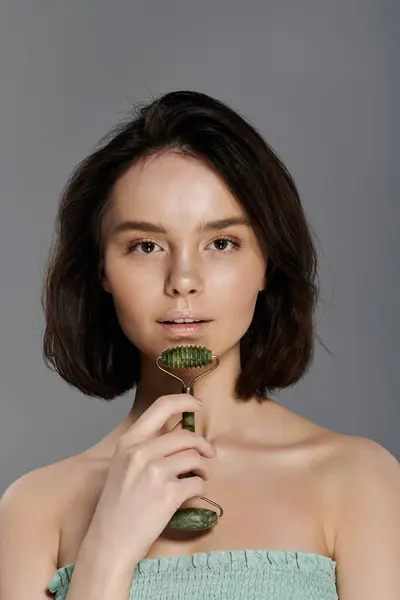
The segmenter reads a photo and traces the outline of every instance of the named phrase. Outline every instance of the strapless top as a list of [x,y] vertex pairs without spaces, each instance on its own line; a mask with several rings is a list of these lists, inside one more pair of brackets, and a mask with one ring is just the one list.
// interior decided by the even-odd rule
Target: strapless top
[[[136,565],[133,573],[129,600],[338,600],[336,584],[336,561],[320,554],[295,551],[263,550],[243,550],[200,552],[193,555],[167,556],[156,558],[144,558]],[[47,588],[55,595],[55,600],[65,600],[75,564],[69,564],[57,570]]]

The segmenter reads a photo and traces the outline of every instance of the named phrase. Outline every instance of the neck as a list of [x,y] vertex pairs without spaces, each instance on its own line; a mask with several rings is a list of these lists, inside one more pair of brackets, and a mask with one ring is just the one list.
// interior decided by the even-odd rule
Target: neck
[[[260,405],[253,400],[247,401],[236,399],[234,394],[236,381],[240,371],[240,347],[238,345],[229,352],[220,357],[220,363],[212,372],[206,373],[212,365],[200,369],[175,370],[167,369],[182,378],[186,385],[190,384],[193,379],[201,373],[206,374],[194,383],[194,395],[203,401],[204,407],[196,413],[195,422],[195,431],[212,442],[228,436],[232,438],[243,437],[243,433],[250,426],[260,409]],[[149,407],[158,397],[167,395],[184,393],[181,382],[160,370],[155,362],[143,357],[141,364],[141,378],[137,388],[134,404],[127,418],[130,423],[134,423]],[[168,430],[181,420],[180,413],[166,425]]]
[[[194,383],[194,395],[204,401],[204,405],[195,415],[195,432],[209,440],[216,447],[241,448],[245,445],[254,446],[258,440],[263,441],[277,429],[272,424],[279,404],[270,398],[261,401],[256,395],[248,401],[235,398],[234,391],[236,380],[240,372],[240,346],[221,356],[218,367]],[[143,357],[141,365],[141,377],[137,388],[134,402],[128,415],[100,442],[88,450],[89,456],[109,460],[113,454],[116,442],[160,396],[182,393],[182,384],[176,379],[161,371],[155,362]],[[201,369],[193,369],[181,374],[183,381],[187,384],[202,371],[207,371],[206,367]],[[179,413],[165,424],[160,433],[166,433],[180,422],[182,415]],[[172,371],[178,375],[177,370]]]

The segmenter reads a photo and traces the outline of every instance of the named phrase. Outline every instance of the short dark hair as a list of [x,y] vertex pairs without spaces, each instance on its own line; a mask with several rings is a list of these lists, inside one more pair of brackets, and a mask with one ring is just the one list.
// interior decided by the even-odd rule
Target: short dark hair
[[111,295],[102,288],[103,260],[101,222],[111,201],[114,184],[131,166],[159,153],[175,152],[202,160],[221,177],[246,214],[268,261],[265,289],[258,294],[252,322],[240,342],[241,371],[236,381],[235,398],[248,400],[255,395],[265,399],[267,394],[292,385],[301,379],[310,368],[314,353],[314,311],[318,296],[317,252],[310,226],[307,222],[294,181],[281,160],[255,128],[237,112],[220,101],[204,94],[192,91],[174,91],[134,108],[133,112],[100,140],[97,148],[75,167],[62,193],[56,219],[56,233],[45,269],[41,300],[45,315],[43,354],[46,365],[59,373],[64,380],[87,395],[109,400],[130,390],[140,380],[140,352],[123,332],[119,324]]

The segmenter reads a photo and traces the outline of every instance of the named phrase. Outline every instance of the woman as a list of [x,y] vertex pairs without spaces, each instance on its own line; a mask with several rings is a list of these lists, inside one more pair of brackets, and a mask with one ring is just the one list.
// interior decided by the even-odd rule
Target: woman
[[[60,600],[100,600],[211,598],[212,587],[217,598],[352,600],[400,599],[400,469],[396,458],[373,440],[332,432],[293,413],[267,395],[294,384],[309,370],[314,350],[314,312],[317,299],[316,249],[293,180],[278,157],[250,124],[223,103],[197,92],[172,92],[141,108],[133,120],[121,125],[74,172],[62,196],[57,222],[57,238],[48,265],[44,288],[45,331],[44,358],[70,384],[87,395],[110,400],[135,388],[135,401],[127,417],[102,440],[81,453],[26,474],[9,487],[1,501],[1,598],[16,600],[54,596]],[[182,393],[179,382],[159,369],[155,360],[166,348],[186,344],[208,347],[219,359],[219,366],[195,383],[195,397]],[[167,525],[179,507],[209,508],[204,497],[223,507],[223,514],[214,526],[200,532],[178,532]],[[195,433],[181,428],[182,412],[195,412]],[[179,370],[185,381],[193,379],[193,370]],[[201,320],[201,324],[182,323],[182,319]],[[196,477],[179,477],[194,470]]]

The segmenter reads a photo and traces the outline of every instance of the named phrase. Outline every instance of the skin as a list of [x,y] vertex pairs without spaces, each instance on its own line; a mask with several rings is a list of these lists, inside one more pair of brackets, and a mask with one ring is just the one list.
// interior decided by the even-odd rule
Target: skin
[[[184,555],[221,550],[263,549],[318,553],[336,560],[336,584],[340,600],[400,599],[400,469],[398,461],[384,447],[369,439],[332,432],[292,412],[273,400],[244,402],[233,398],[234,381],[239,371],[239,341],[252,320],[257,294],[269,282],[264,280],[267,263],[250,228],[244,225],[200,235],[196,230],[200,222],[241,215],[240,208],[217,175],[199,161],[167,153],[131,169],[116,183],[110,211],[104,220],[105,266],[104,289],[112,294],[122,329],[142,353],[142,377],[130,412],[109,434],[85,451],[22,476],[4,494],[0,507],[0,528],[2,532],[0,582],[5,596],[18,600],[26,597],[26,588],[37,598],[51,597],[44,592],[56,569],[75,562],[89,526],[106,478],[116,441],[160,395],[182,392],[179,383],[158,369],[154,359],[172,344],[156,321],[172,309],[195,308],[214,320],[199,339],[182,342],[208,346],[221,360],[220,366],[195,384],[195,394],[203,400],[204,408],[196,414],[196,432],[211,441],[217,456],[208,461],[206,495],[224,507],[224,517],[210,531],[181,536],[160,535],[151,548],[147,558]],[[126,219],[143,219],[164,224],[167,234],[145,234],[133,231],[112,235],[113,227]],[[149,255],[125,253],[129,243],[150,237],[155,243]],[[226,234],[242,243],[241,249],[230,252],[212,240]],[[197,497],[189,505],[211,507]],[[168,432],[180,421],[166,424]],[[190,381],[192,373],[181,373]]]
[[[61,535],[59,558],[61,565],[73,562],[93,512],[117,440],[159,396],[181,392],[180,383],[157,368],[156,359],[163,350],[179,343],[206,346],[220,357],[220,366],[195,384],[195,395],[203,400],[205,406],[196,414],[195,431],[211,442],[217,457],[209,460],[206,496],[221,504],[225,512],[218,526],[208,531],[181,536],[165,532],[156,540],[147,557],[188,554],[213,548],[281,548],[317,552],[329,556],[333,550],[333,532],[326,517],[327,506],[320,496],[322,464],[333,448],[333,438],[330,432],[288,410],[272,399],[261,401],[256,397],[246,402],[234,398],[234,384],[240,369],[240,340],[251,323],[258,294],[268,283],[265,278],[267,263],[252,228],[246,224],[231,226],[227,229],[198,233],[200,223],[233,217],[244,217],[241,208],[218,175],[200,161],[171,153],[153,157],[144,164],[132,167],[115,185],[110,209],[103,222],[104,260],[103,289],[112,295],[121,327],[127,336],[141,351],[142,374],[131,410],[124,420],[102,440],[81,454],[79,463],[84,469],[75,471],[76,489],[86,489],[85,501],[80,496],[78,512],[73,495],[64,512],[62,531],[76,531],[76,535]],[[173,309],[193,309],[214,320],[198,337],[172,341],[156,321]],[[115,233],[115,227],[128,220],[143,220],[164,225],[167,234],[132,230]],[[244,512],[250,504],[253,508],[244,528],[238,528],[236,515]],[[193,370],[180,370],[181,377],[188,382],[194,378]],[[204,506],[204,500],[192,498],[184,506]],[[237,250],[231,242],[215,242],[219,237],[229,237],[241,246]],[[179,418],[167,423],[165,430],[169,431],[179,423]],[[139,246],[142,240],[150,240],[154,245]],[[260,521],[259,515],[269,514],[269,519]]]
[[[158,355],[167,348],[179,344],[194,344],[210,348],[221,359],[218,368],[195,384],[195,394],[204,401],[205,407],[196,423],[196,431],[212,442],[223,436],[229,436],[232,441],[239,440],[257,425],[260,411],[268,411],[268,407],[236,400],[233,396],[235,380],[240,370],[240,339],[251,324],[258,293],[264,289],[267,262],[250,225],[236,225],[225,229],[197,233],[200,223],[231,217],[243,217],[242,209],[220,178],[207,166],[196,160],[170,153],[149,159],[146,164],[132,167],[115,185],[111,209],[103,221],[105,273],[103,288],[112,295],[121,327],[127,336],[142,352],[142,374],[133,408],[127,418],[127,425],[135,421],[158,396],[181,391],[179,382],[160,371],[155,362]],[[214,320],[205,329],[203,334],[173,342],[156,321],[172,309],[193,309]],[[144,233],[136,230],[113,233],[115,227],[124,220],[143,220],[163,224],[168,233]],[[127,247],[146,238],[152,241],[152,245],[142,245],[127,254]],[[195,372],[180,370],[184,380],[191,381]],[[216,240],[227,235],[242,246],[238,248],[230,241]]]

